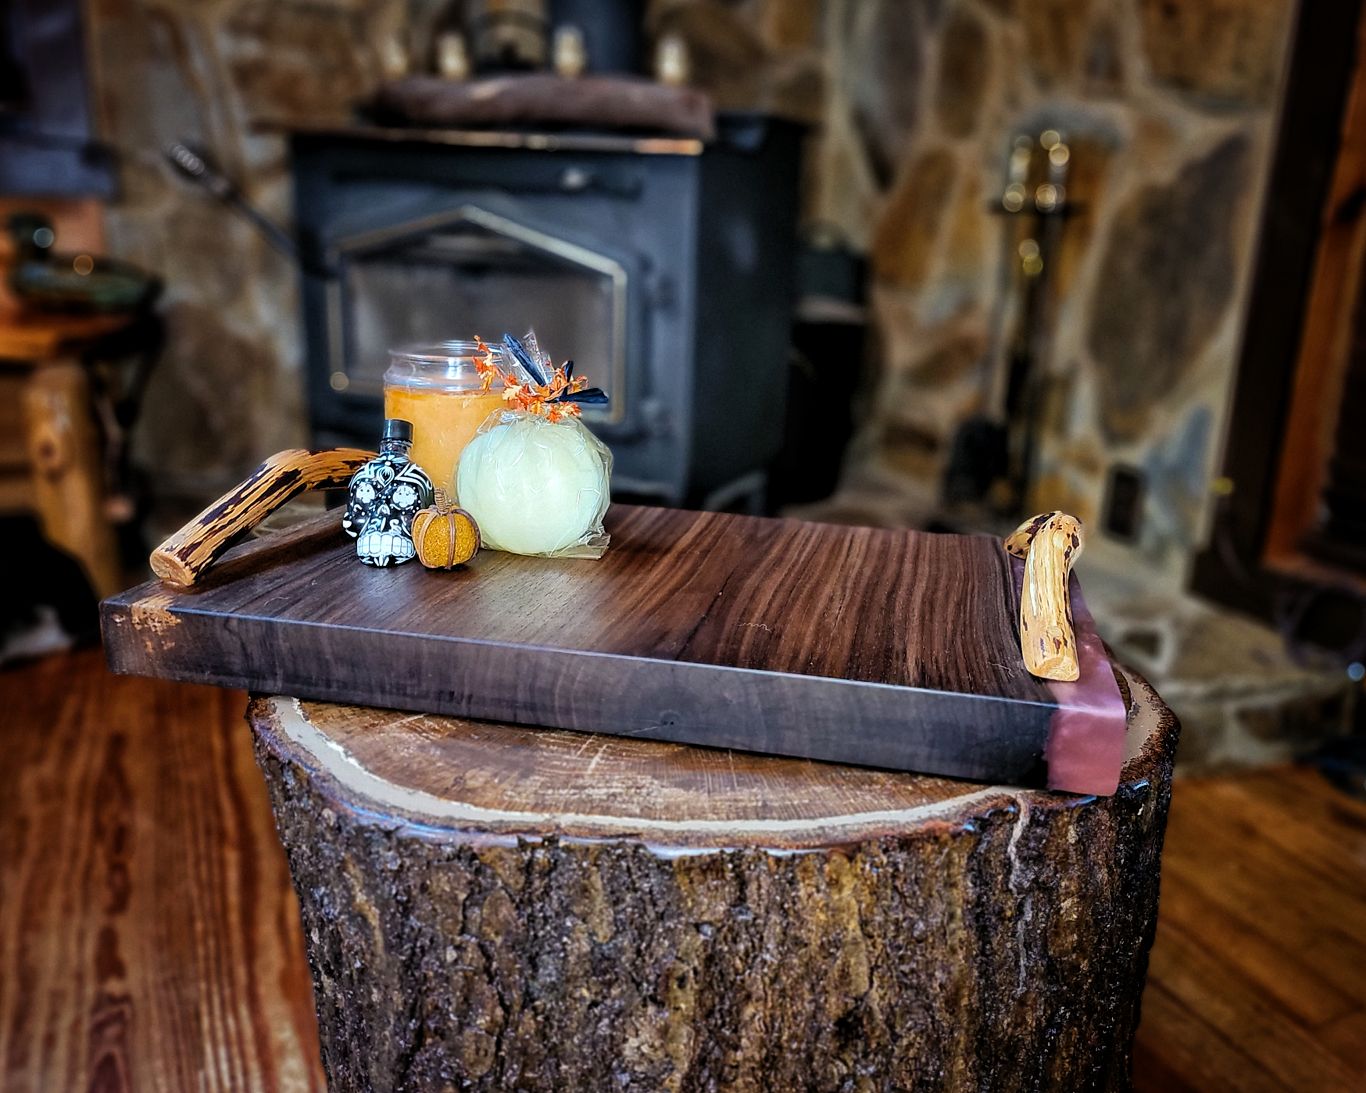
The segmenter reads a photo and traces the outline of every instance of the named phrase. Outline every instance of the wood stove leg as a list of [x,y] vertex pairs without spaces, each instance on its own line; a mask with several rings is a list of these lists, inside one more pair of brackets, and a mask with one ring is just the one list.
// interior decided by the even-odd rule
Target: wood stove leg
[[97,596],[104,597],[119,591],[123,583],[114,531],[104,509],[105,494],[99,432],[92,417],[89,382],[86,370],[78,361],[68,359],[40,366],[32,372],[24,393],[27,443],[32,471],[34,504],[44,536],[79,562]]

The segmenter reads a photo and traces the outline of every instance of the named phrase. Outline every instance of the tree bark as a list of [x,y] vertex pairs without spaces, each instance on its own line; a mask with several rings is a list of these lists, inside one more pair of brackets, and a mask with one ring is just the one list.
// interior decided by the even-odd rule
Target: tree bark
[[248,714],[300,902],[327,1072],[336,1090],[990,1090],[1127,1088],[1139,1005],[1156,918],[1160,859],[1178,725],[1143,681],[1125,674],[1131,754],[1115,797],[1089,798],[641,741],[256,697]]

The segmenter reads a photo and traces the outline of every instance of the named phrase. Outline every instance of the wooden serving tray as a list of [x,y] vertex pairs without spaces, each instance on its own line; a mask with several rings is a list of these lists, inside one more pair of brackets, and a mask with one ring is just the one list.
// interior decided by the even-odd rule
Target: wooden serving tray
[[613,545],[601,560],[545,560],[487,551],[454,572],[427,571],[415,563],[388,570],[361,565],[332,515],[292,532],[237,547],[192,590],[177,591],[155,581],[104,601],[102,619],[108,661],[115,671],[399,709],[667,740],[1090,793],[1113,793],[1124,755],[1125,705],[1074,576],[1070,588],[1082,677],[1072,684],[1031,677],[1022,664],[1017,621],[1022,564],[987,536],[954,536],[615,505],[607,516]]

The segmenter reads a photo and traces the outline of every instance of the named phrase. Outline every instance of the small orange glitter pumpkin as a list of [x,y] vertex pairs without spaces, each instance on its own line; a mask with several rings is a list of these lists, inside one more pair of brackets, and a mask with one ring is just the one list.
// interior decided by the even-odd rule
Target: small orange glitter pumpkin
[[420,510],[413,518],[411,532],[419,561],[427,568],[450,570],[474,557],[481,545],[481,537],[477,523],[469,513],[457,507],[447,506],[442,496],[436,506]]

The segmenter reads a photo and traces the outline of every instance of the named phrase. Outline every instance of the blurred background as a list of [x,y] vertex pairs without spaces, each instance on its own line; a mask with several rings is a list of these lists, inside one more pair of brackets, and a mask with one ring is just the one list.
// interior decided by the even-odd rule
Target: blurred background
[[[612,392],[612,405],[586,418],[615,454],[619,499],[943,531],[1003,532],[1036,510],[1063,509],[1082,518],[1090,536],[1080,571],[1102,632],[1124,660],[1148,675],[1184,723],[1179,768],[1188,775],[1303,760],[1347,795],[1366,791],[1358,698],[1366,658],[1366,431],[1354,425],[1366,399],[1366,23],[1355,0],[363,0],[5,0],[0,18],[0,510],[6,574],[0,660],[19,662],[93,636],[95,599],[142,578],[147,549],[279,448],[376,442],[387,348],[405,343],[536,329],[543,346]],[[1361,998],[1342,1043],[1363,1044]]]
[[544,345],[612,390],[612,407],[589,416],[616,456],[615,495],[627,499],[939,530],[999,530],[1042,508],[1075,512],[1092,532],[1083,571],[1105,633],[1184,716],[1186,764],[1258,761],[1305,751],[1348,730],[1366,642],[1362,598],[1366,449],[1352,423],[1366,378],[1358,337],[1366,172],[1357,3],[1300,6],[1288,0],[922,0],[397,0],[390,2],[8,0],[0,35],[0,207],[9,225],[1,344],[9,553],[46,573],[6,619],[10,656],[88,633],[92,600],[135,577],[148,547],[278,448],[375,441],[386,349],[407,342],[536,328]]

